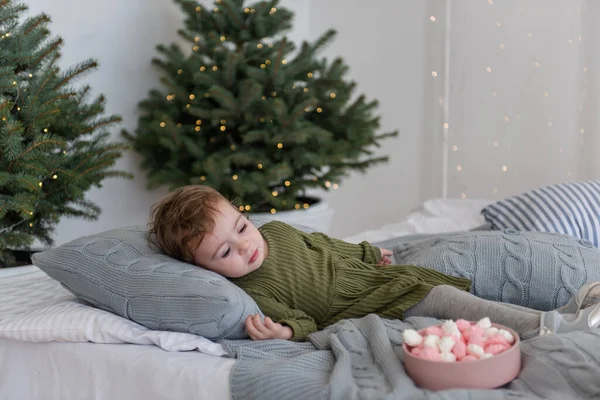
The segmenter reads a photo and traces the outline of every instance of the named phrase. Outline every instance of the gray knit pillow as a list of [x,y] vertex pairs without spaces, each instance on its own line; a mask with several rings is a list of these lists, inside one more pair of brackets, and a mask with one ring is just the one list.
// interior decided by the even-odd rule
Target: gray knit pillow
[[511,229],[503,231],[489,231],[469,232],[444,235],[419,241],[404,241],[401,237],[394,249],[395,263],[428,267],[449,275],[468,278],[472,281],[472,293],[486,299],[510,303],[541,310],[551,310],[564,305],[573,294],[586,282],[600,281],[600,249],[594,247],[590,242],[565,235],[539,232],[520,232]]
[[54,279],[60,282],[75,295],[97,307],[134,321],[151,329],[186,332],[202,336],[212,340],[247,338],[243,324],[247,315],[260,313],[258,306],[245,292],[218,274],[168,257],[149,243],[145,226],[139,226],[114,230],[80,238],[56,248],[35,254],[32,258],[33,263]]

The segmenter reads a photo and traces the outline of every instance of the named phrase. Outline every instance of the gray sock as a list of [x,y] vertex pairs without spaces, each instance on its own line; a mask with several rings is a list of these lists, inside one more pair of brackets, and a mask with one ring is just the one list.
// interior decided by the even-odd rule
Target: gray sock
[[442,319],[464,319],[474,321],[487,317],[493,322],[512,328],[524,339],[539,335],[541,311],[540,311],[514,305],[482,299],[462,290],[446,285],[442,285],[433,288],[425,298],[419,303],[405,311],[404,317],[421,316]]

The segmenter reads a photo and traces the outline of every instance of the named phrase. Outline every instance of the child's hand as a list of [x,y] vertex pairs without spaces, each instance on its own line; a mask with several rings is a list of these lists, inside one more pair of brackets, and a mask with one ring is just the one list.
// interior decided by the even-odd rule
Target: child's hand
[[382,248],[380,249],[381,253],[381,259],[378,265],[387,265],[391,264],[391,260],[390,256],[394,255],[392,251],[387,249]]
[[288,340],[292,338],[293,332],[291,328],[278,323],[273,322],[271,318],[265,316],[264,323],[261,320],[259,314],[254,314],[256,315],[246,317],[245,323],[246,329],[251,339],[255,340],[278,339]]

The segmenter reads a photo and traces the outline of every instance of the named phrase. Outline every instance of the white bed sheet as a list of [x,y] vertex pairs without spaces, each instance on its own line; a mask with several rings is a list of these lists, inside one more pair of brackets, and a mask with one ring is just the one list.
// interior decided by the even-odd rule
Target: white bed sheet
[[[203,354],[197,351],[181,352],[170,352],[153,345],[80,343],[64,342],[37,343],[0,338],[0,400],[71,400],[92,399],[96,400],[131,399],[153,400],[186,398],[195,399],[230,399],[229,377],[235,361],[229,358]],[[14,317],[16,312],[26,312],[32,309],[72,301],[73,296],[58,286],[52,290],[39,290],[48,287],[48,282],[41,278],[37,267],[29,266],[10,269],[0,269],[0,290],[4,295],[0,297],[0,321]],[[31,281],[30,286],[24,285],[23,278]]]

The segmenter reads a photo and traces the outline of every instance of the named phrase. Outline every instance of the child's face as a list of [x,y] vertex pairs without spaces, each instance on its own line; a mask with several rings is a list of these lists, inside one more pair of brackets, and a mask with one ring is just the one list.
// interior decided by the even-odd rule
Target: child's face
[[196,264],[230,278],[241,277],[259,268],[266,257],[268,253],[267,243],[257,229],[241,214],[231,205],[225,201],[220,201],[218,205],[219,212],[215,217],[215,227],[213,232],[206,235],[202,241],[194,251],[194,260]]

